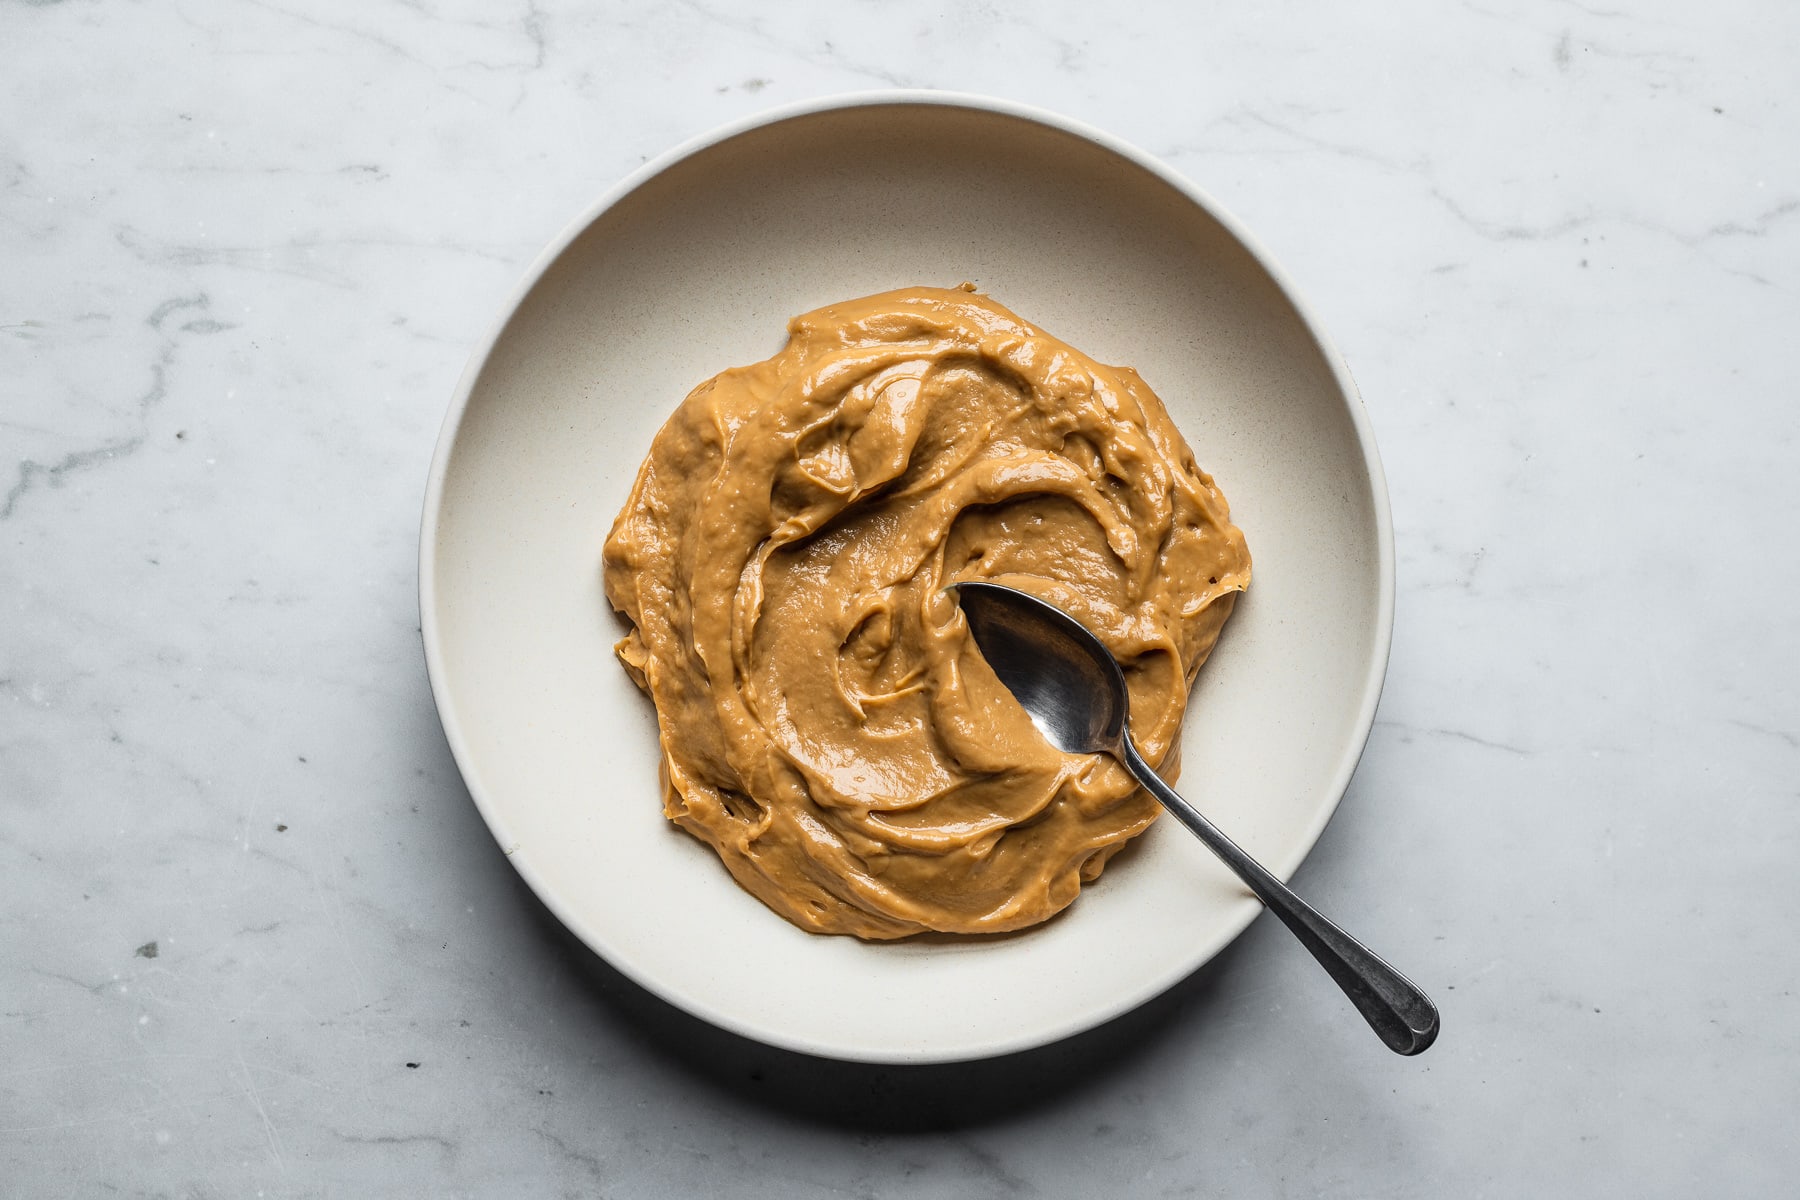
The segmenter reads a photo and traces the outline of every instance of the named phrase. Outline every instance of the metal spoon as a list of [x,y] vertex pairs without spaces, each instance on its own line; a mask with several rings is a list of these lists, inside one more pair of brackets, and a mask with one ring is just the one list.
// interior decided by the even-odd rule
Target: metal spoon
[[953,586],[981,654],[1050,743],[1066,753],[1109,753],[1230,868],[1300,940],[1338,984],[1389,1048],[1403,1055],[1419,1054],[1433,1044],[1439,1029],[1439,1014],[1429,998],[1413,983],[1302,900],[1226,836],[1158,776],[1137,751],[1128,730],[1128,691],[1119,665],[1102,642],[1062,610],[1013,588],[972,580]]

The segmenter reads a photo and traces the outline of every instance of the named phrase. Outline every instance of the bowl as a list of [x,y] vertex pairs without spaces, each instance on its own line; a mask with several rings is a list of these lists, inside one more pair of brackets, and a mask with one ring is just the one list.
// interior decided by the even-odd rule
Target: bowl
[[1158,821],[1059,917],[1029,932],[981,940],[934,938],[879,944],[802,933],[739,889],[710,850],[662,818],[654,711],[610,653],[624,629],[600,589],[600,548],[658,428],[692,386],[725,368],[766,358],[783,344],[787,318],[830,302],[909,285],[969,283],[1100,361],[1137,367],[1229,499],[1255,559],[1255,577],[1194,689],[1183,740],[1182,791],[1275,873],[1289,878],[1319,836],[1349,782],[1373,719],[1388,654],[1393,608],[1393,536],[1371,427],[1345,368],[1271,257],[1219,205],[1154,158],[1086,125],[1013,103],[948,93],[888,92],[807,102],[729,125],[668,152],[603,196],[542,252],[472,358],[450,406],[428,482],[420,550],[421,625],[434,699],[469,792],[505,855],[551,911],[591,949],[649,991],[718,1026],[790,1050],[866,1063],[946,1063],[1028,1049],[1100,1024],[1166,989],[1210,959],[1248,924],[1260,907],[1233,877],[1173,821]]

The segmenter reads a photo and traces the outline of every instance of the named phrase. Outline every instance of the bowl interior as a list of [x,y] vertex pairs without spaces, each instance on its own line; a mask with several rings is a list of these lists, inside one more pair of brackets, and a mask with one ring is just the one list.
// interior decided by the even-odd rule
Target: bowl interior
[[661,818],[653,711],[609,653],[622,630],[600,591],[599,550],[657,428],[691,387],[724,368],[763,358],[782,345],[787,318],[828,302],[907,285],[969,282],[1101,361],[1135,366],[1165,401],[1203,466],[1217,478],[1249,540],[1256,574],[1195,690],[1184,740],[1182,790],[1283,877],[1298,865],[1335,807],[1363,744],[1385,661],[1390,616],[1384,499],[1354,398],[1308,324],[1257,256],[1220,220],[1147,164],[1071,130],[994,108],[914,101],[830,106],[739,131],[663,167],[596,216],[545,264],[466,381],[466,402],[447,430],[426,522],[423,577],[427,649],[443,719],[469,787],[504,850],[558,917],[615,966],[667,999],[725,1027],[791,1049],[862,1061],[946,1061],[1016,1050],[1078,1031],[1138,1004],[1199,966],[1241,930],[1256,910],[1237,883],[1172,821],[1159,822],[1060,918],[1033,932],[981,942],[925,941],[879,946],[800,933],[739,890],[710,851]]

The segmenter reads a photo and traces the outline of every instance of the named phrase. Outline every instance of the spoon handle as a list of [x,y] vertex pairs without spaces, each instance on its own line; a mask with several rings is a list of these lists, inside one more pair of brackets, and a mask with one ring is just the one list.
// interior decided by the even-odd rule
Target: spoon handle
[[1439,1014],[1430,999],[1412,982],[1300,898],[1236,844],[1174,790],[1146,763],[1127,734],[1119,756],[1131,772],[1163,805],[1225,863],[1296,936],[1339,985],[1386,1046],[1403,1055],[1416,1055],[1431,1046],[1439,1031]]

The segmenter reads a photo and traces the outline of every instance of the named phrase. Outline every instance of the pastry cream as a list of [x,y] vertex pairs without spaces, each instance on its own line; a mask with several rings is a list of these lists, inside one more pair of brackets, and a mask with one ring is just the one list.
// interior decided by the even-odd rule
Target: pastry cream
[[948,584],[977,577],[1006,583],[1059,605],[1094,631],[1122,662],[1130,688],[1133,733],[1147,761],[1170,768],[1190,685],[1251,573],[1244,538],[1158,399],[1134,370],[1100,365],[964,285],[964,289],[911,288],[829,306],[791,320],[787,346],[766,362],[725,371],[692,391],[659,433],[603,549],[605,592],[634,625],[616,652],[658,712],[666,816],[713,847],[739,883],[780,915],[810,931],[888,940],[930,930],[971,935],[1021,929],[1052,917],[1160,810],[1111,757],[1063,754],[1048,745],[979,655]]

